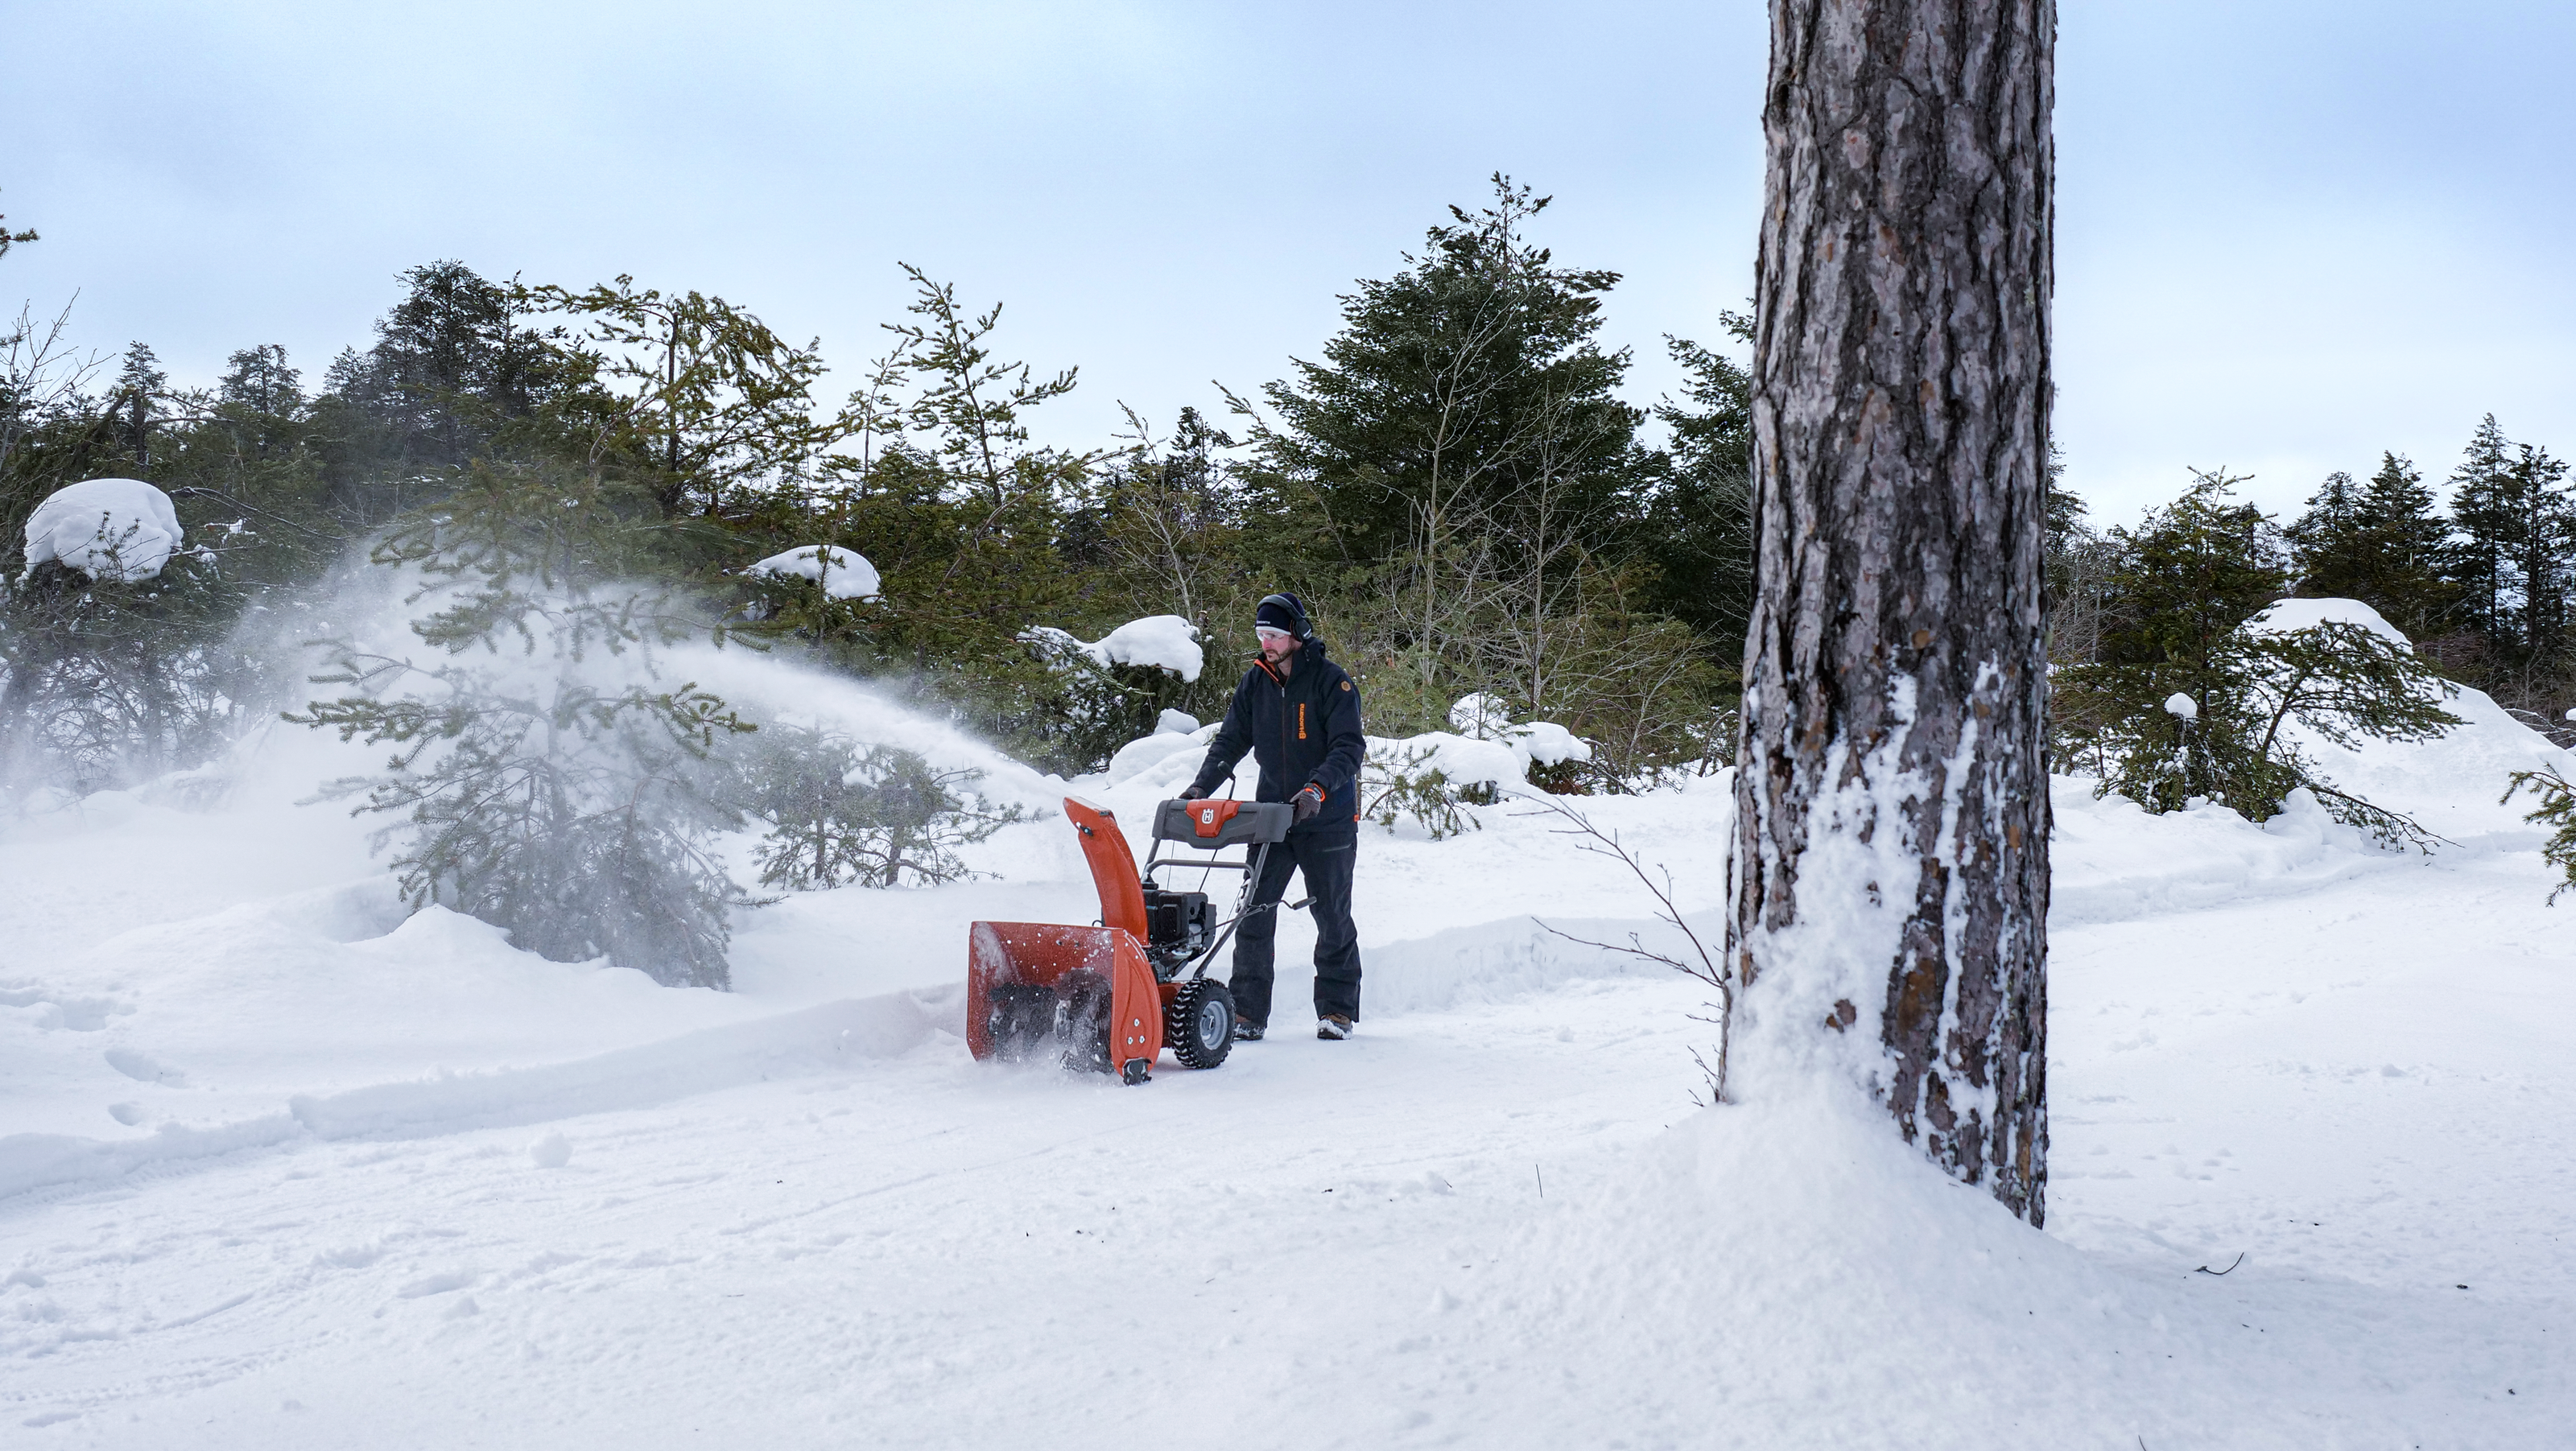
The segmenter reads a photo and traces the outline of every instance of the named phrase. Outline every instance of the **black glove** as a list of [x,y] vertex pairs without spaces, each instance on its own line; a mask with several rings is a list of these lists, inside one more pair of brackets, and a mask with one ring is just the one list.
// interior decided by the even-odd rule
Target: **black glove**
[[1193,801],[1203,799],[1207,796],[1208,792],[1194,784],[1183,789],[1179,794],[1179,799],[1186,801]]
[[1293,818],[1292,825],[1302,825],[1318,813],[1323,803],[1323,794],[1320,787],[1310,783],[1292,798]]

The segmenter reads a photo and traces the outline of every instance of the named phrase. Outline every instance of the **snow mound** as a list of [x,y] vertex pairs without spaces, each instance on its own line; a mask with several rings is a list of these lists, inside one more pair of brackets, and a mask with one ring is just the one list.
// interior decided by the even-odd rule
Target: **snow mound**
[[1542,721],[1513,723],[1506,702],[1493,694],[1481,692],[1463,697],[1452,706],[1448,717],[1454,733],[1472,740],[1498,742],[1511,746],[1522,759],[1524,770],[1531,765],[1547,766],[1569,761],[1589,761],[1593,755],[1590,744],[1557,723]]
[[1529,756],[1509,741],[1478,740],[1448,732],[1429,732],[1405,738],[1369,737],[1363,788],[1382,784],[1394,773],[1418,778],[1436,770],[1453,786],[1491,785],[1503,789],[1524,784]]
[[[1438,1387],[1473,1382],[1482,1424],[1514,1428],[1513,1445],[1598,1445],[1600,1404],[1567,1388],[1618,1383],[1624,1444],[1642,1447],[1724,1443],[1744,1446],[1943,1447],[1993,1444],[2000,1426],[2020,1445],[2208,1445],[2214,1407],[2227,1407],[2223,1444],[2245,1446],[2407,1444],[2406,1431],[2441,1426],[2453,1444],[2523,1444],[2535,1425],[2519,1404],[2450,1368],[2425,1364],[2421,1345],[2356,1340],[2319,1355],[2317,1315],[2248,1311],[2252,1281],[2198,1276],[2186,1251],[2146,1263],[2111,1263],[2016,1222],[1978,1189],[1933,1174],[1874,1109],[1823,1093],[1696,1113],[1637,1157],[1606,1189],[1574,1198],[1501,1255],[1497,1271],[1444,1273],[1428,1307],[1357,1340],[1325,1374],[1373,1365],[1372,1396],[1400,1404],[1432,1401]],[[2394,1314],[2431,1317],[2443,1333],[2464,1332],[2485,1309],[2418,1293]],[[1653,1366],[1693,1368],[1688,1375],[1638,1375]],[[1427,1334],[1434,1352],[1404,1355]]]
[[1506,792],[1526,785],[1530,768],[1591,759],[1591,746],[1564,727],[1547,721],[1508,726],[1495,738],[1478,739],[1447,732],[1430,732],[1403,738],[1370,737],[1366,775],[1379,778],[1396,771],[1415,777],[1436,769],[1454,786],[1491,785]]
[[2357,625],[2398,645],[2412,648],[2410,640],[2366,603],[2344,598],[2297,598],[2278,601],[2247,622],[2245,629],[2261,634],[2282,634],[2330,623]]
[[745,568],[744,574],[824,580],[826,595],[833,599],[879,600],[881,581],[878,571],[865,556],[838,546],[811,546],[776,554]]
[[1131,741],[1114,754],[1101,776],[1104,785],[1121,785],[1137,779],[1161,766],[1171,768],[1155,775],[1155,780],[1176,788],[1193,776],[1218,728],[1205,725],[1186,732],[1162,731]]
[[[2521,820],[2533,802],[2501,803],[2514,772],[2553,767],[2564,773],[2576,770],[2576,755],[2559,748],[2515,718],[2484,693],[2463,686],[2440,703],[2464,722],[2437,739],[2418,742],[2363,741],[2353,750],[2322,739],[2292,721],[2284,724],[2283,733],[2319,764],[2334,783],[2385,808],[2402,811],[2455,844],[2524,850],[2537,845],[2545,834]],[[2247,623],[2248,631],[2280,633],[2332,623],[2357,625],[2395,644],[2412,648],[2406,637],[2369,606],[2346,598],[2283,599]]]
[[1530,764],[1543,766],[1559,764],[1568,761],[1588,761],[1593,757],[1590,744],[1557,723],[1540,721],[1513,727],[1508,739]]
[[185,540],[170,496],[148,482],[124,478],[97,478],[65,486],[42,501],[26,521],[26,573],[49,559],[97,580],[131,583],[156,577]]

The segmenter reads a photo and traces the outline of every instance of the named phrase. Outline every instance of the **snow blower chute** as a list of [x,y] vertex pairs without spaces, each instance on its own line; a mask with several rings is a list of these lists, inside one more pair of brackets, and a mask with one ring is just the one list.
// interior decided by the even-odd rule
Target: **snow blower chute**
[[[1129,1084],[1145,1082],[1165,1045],[1185,1067],[1212,1068],[1223,1062],[1231,1048],[1233,1007],[1225,985],[1206,976],[1207,967],[1242,922],[1269,850],[1284,838],[1294,816],[1290,805],[1229,800],[1164,800],[1155,812],[1153,850],[1141,874],[1111,812],[1069,796],[1064,808],[1080,839],[1102,906],[1098,926],[977,921],[970,928],[967,1037],[975,1058],[1020,1061],[1054,1057],[1070,1068],[1114,1072]],[[1207,892],[1165,889],[1154,874],[1164,868],[1183,871],[1242,873],[1233,915],[1219,925]],[[1209,854],[1204,857],[1164,856],[1166,844]],[[1245,847],[1242,860],[1225,860],[1222,851]]]

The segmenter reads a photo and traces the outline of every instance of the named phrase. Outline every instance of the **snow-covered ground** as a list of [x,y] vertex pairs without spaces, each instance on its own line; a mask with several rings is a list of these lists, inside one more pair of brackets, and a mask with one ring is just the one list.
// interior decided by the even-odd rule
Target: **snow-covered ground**
[[[1519,805],[1477,809],[1485,829],[1440,842],[1368,828],[1359,883],[1368,1016],[1348,1044],[1298,1033],[1305,919],[1282,928],[1282,1032],[1205,1074],[1165,1066],[1148,1087],[972,1063],[958,1034],[966,922],[980,917],[1089,921],[1098,911],[1062,818],[1012,826],[977,850],[1002,879],[928,891],[815,893],[748,914],[735,938],[736,993],[664,990],[623,969],[546,964],[452,913],[403,914],[355,821],[295,800],[350,759],[309,734],[273,731],[224,770],[10,826],[0,843],[0,1444],[13,1447],[1120,1446],[1164,1441],[1254,1447],[2556,1447],[2576,1444],[2576,956],[2533,830],[2496,802],[2506,771],[2553,753],[2479,698],[2450,740],[2332,760],[2338,779],[2410,810],[2457,844],[2430,858],[2384,853],[2306,810],[2259,829],[2216,807],[2157,819],[2060,783],[2052,931],[2050,1223],[2036,1233],[1919,1164],[1883,1124],[1826,1093],[1695,1110],[1698,985],[1551,937],[1531,916],[1598,940],[1655,928],[1633,882]],[[1063,789],[859,689],[732,655],[688,671],[728,696],[989,769],[993,795],[1045,805]],[[1695,922],[1715,922],[1728,793],[1720,780],[1583,807],[1675,877]],[[1135,824],[1193,761],[1141,751],[1118,780],[1074,783]]]

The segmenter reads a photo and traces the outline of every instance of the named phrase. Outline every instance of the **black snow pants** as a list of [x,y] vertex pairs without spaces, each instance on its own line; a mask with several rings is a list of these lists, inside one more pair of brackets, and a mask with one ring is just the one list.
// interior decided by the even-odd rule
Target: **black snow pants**
[[1237,1014],[1265,1028],[1271,1013],[1275,970],[1275,937],[1281,902],[1292,870],[1301,874],[1318,932],[1315,954],[1314,1002],[1318,1016],[1335,1015],[1357,1021],[1361,971],[1352,906],[1358,822],[1313,822],[1291,830],[1285,840],[1271,849],[1236,939],[1229,988]]

